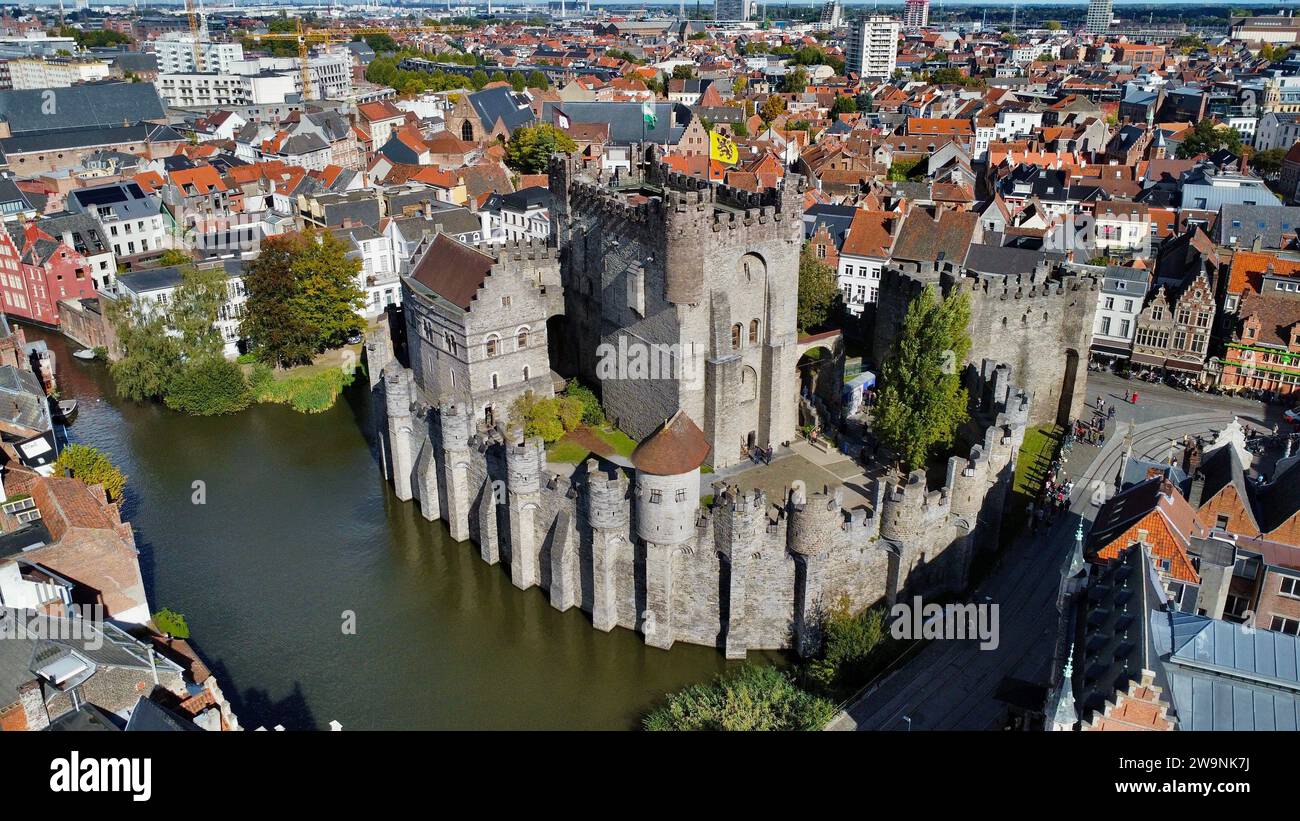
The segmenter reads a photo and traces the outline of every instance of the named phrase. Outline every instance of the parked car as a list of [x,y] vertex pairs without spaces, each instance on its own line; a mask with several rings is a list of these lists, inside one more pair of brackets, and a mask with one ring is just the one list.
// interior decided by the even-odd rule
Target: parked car
[[1300,407],[1299,407],[1286,411],[1283,415],[1284,420],[1297,427],[1300,427]]

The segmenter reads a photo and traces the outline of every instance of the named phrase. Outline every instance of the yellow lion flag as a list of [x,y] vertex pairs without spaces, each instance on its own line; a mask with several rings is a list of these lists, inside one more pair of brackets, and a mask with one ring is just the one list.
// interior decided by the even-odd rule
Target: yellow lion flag
[[729,165],[737,163],[739,158],[737,146],[731,138],[712,130],[709,135],[710,145],[710,158]]

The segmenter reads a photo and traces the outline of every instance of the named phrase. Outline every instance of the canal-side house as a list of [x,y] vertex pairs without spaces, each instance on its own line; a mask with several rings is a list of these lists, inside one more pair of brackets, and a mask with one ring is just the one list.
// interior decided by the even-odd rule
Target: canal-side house
[[357,285],[366,295],[365,306],[358,311],[363,317],[372,318],[379,316],[390,305],[400,304],[401,292],[397,262],[393,253],[393,245],[388,236],[367,225],[362,225],[335,229],[330,232],[345,246],[347,256],[358,260],[362,264],[357,276]]
[[[183,273],[181,267],[161,267],[121,275],[118,280],[118,297],[140,304],[148,309],[155,308],[165,310],[173,299],[175,291],[182,281]],[[227,358],[237,357],[240,352],[239,346],[240,340],[239,325],[244,314],[247,294],[243,279],[243,262],[238,260],[225,260],[220,265],[227,277],[227,300],[220,308],[216,325],[224,342],[224,353]]]
[[9,364],[0,365],[0,451],[8,461],[47,476],[52,474],[57,456],[57,444],[47,396],[39,378],[27,368]]
[[100,224],[120,268],[124,260],[161,251],[169,247],[169,228],[159,198],[145,192],[138,182],[130,181],[78,189],[69,193],[67,207],[70,212],[88,214]]
[[1239,320],[1235,332],[1227,342],[1220,383],[1230,389],[1248,388],[1273,392],[1288,402],[1300,392],[1300,278],[1267,276],[1262,277],[1262,294],[1248,290],[1238,309]]
[[3,310],[8,314],[56,328],[61,322],[57,303],[65,299],[94,298],[96,289],[90,262],[60,238],[53,237],[32,222],[11,222],[4,225],[5,230],[0,232],[0,289],[4,296]]

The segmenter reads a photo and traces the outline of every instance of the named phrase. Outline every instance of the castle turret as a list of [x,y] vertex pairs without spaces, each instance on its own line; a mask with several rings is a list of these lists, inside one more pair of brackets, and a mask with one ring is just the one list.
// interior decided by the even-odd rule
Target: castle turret
[[714,543],[728,571],[724,576],[727,583],[727,622],[725,626],[725,651],[727,658],[745,658],[748,649],[758,643],[754,622],[757,615],[749,612],[748,602],[750,586],[759,582],[755,578],[755,566],[760,558],[757,548],[766,527],[767,496],[759,489],[749,493],[723,489],[717,495],[712,513],[714,524]]
[[444,452],[442,490],[445,495],[445,504],[441,506],[452,538],[459,542],[470,538],[469,521],[471,501],[468,468],[470,457],[470,442],[474,426],[472,409],[452,403],[441,406],[439,418],[441,440]]
[[537,436],[524,438],[520,431],[516,443],[506,445],[511,554],[510,561],[512,583],[523,590],[537,584],[539,566],[539,541],[537,537],[535,517],[538,509],[542,467],[545,463],[543,439]]
[[384,381],[386,411],[388,422],[388,466],[394,485],[394,492],[399,500],[408,501],[412,499],[412,479],[414,464],[413,434],[414,428],[412,399],[413,393],[413,373],[407,369],[398,369],[385,374]]
[[704,301],[704,264],[708,239],[711,229],[713,205],[713,193],[708,183],[692,177],[686,177],[680,182],[686,190],[667,190],[665,196],[665,299],[674,304],[697,304]]
[[673,643],[672,620],[672,564],[675,547],[693,539],[700,494],[700,467],[711,450],[702,432],[684,411],[679,411],[639,445],[630,457],[637,470],[636,481],[637,534],[646,544],[646,608],[640,617],[642,631],[648,644],[666,649]]
[[828,565],[828,553],[839,544],[845,525],[842,487],[826,488],[808,496],[804,504],[791,506],[788,546],[796,558],[795,572],[796,580],[794,633],[796,652],[805,657],[816,653],[821,644],[822,622],[829,609],[834,606],[834,591],[829,589],[833,581]]
[[586,463],[587,481],[587,519],[592,531],[592,588],[593,592],[592,619],[594,628],[604,631],[610,630],[617,625],[617,585],[618,551],[622,549],[630,552],[631,545],[628,539],[630,511],[627,498],[628,482],[621,472],[612,477],[601,471],[599,461],[590,458]]

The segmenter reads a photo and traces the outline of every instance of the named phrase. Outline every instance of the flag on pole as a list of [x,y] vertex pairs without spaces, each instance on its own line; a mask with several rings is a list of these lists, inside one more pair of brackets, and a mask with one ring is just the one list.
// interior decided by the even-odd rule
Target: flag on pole
[[641,112],[643,119],[643,124],[652,130],[657,124],[657,117],[653,102],[644,102],[641,107]]
[[728,165],[735,165],[738,161],[738,148],[733,140],[729,137],[716,131],[710,131],[709,136],[709,152],[710,158]]

